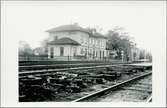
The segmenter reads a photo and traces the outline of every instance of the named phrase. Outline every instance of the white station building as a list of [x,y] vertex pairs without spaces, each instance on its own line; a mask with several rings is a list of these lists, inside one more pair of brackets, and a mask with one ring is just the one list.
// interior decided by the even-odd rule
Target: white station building
[[94,30],[86,29],[81,27],[76,24],[73,24],[69,25],[64,25],[51,29],[47,31],[49,33],[48,52],[48,57],[53,59],[62,60],[81,60],[79,59],[86,60],[101,60],[105,59],[108,55],[106,48],[106,44],[107,38]]

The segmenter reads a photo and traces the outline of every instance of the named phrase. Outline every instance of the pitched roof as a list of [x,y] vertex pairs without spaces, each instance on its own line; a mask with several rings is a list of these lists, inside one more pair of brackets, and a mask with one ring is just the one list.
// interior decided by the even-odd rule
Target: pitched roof
[[70,25],[65,25],[59,26],[55,28],[53,28],[49,30],[46,31],[49,32],[53,32],[66,31],[74,31],[75,30],[84,32],[88,33],[88,31],[81,27],[76,24],[72,24]]
[[101,34],[97,32],[93,33],[90,35],[97,38],[106,38],[104,39],[108,38],[106,37]]
[[47,32],[52,33],[53,32],[57,32],[70,31],[79,31],[87,33],[91,36],[93,37],[100,38],[106,38],[106,37],[99,33],[98,32],[92,33],[92,31],[87,29],[83,28],[76,24],[73,24],[69,25],[65,25],[59,26],[55,28],[53,28],[49,30],[47,30]]
[[81,45],[79,43],[74,40],[73,40],[69,38],[66,37],[62,38],[52,41],[47,44],[51,45]]

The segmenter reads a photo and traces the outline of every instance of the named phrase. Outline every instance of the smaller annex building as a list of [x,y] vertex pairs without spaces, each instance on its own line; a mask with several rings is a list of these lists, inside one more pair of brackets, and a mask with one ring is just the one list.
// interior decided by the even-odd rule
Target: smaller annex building
[[66,37],[62,37],[64,38],[56,39],[48,43],[49,52],[48,53],[49,57],[48,55],[49,58],[64,59],[76,59],[73,57],[76,57],[77,53],[77,47],[81,45],[81,44],[76,41],[71,39],[71,38]]
[[69,25],[64,25],[51,29],[47,31],[49,33],[48,50],[48,58],[50,58],[60,60],[81,60],[79,59],[86,60],[103,60],[107,58],[108,54],[106,48],[106,46],[107,38],[93,29],[87,29],[83,28],[76,24],[73,24]]

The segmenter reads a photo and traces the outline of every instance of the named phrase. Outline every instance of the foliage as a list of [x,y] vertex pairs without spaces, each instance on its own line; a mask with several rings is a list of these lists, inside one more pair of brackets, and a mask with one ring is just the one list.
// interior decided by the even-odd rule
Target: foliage
[[135,45],[134,41],[133,43],[132,40],[128,33],[123,31],[125,29],[116,27],[112,30],[108,31],[107,36],[108,37],[107,48],[110,50],[116,51],[117,55],[116,58],[121,59],[121,51],[125,52],[124,53],[124,55],[126,58],[130,56],[130,51],[133,46],[135,46]]
[[33,55],[33,51],[28,43],[24,41],[20,41],[19,44],[19,56],[26,56]]

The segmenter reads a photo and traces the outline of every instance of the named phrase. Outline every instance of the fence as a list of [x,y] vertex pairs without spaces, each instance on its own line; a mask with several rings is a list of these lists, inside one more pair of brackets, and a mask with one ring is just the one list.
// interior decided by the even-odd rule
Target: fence
[[34,56],[30,55],[32,56],[19,56],[19,61],[43,61],[48,60],[48,57],[46,56],[38,56],[32,55]]
[[47,55],[43,56],[39,56],[33,55],[34,56],[30,55],[32,56],[19,56],[19,61],[119,61],[120,63],[120,60],[112,59],[110,59],[106,57],[100,58],[93,58],[82,56],[55,56],[52,58],[48,58],[48,56]]

